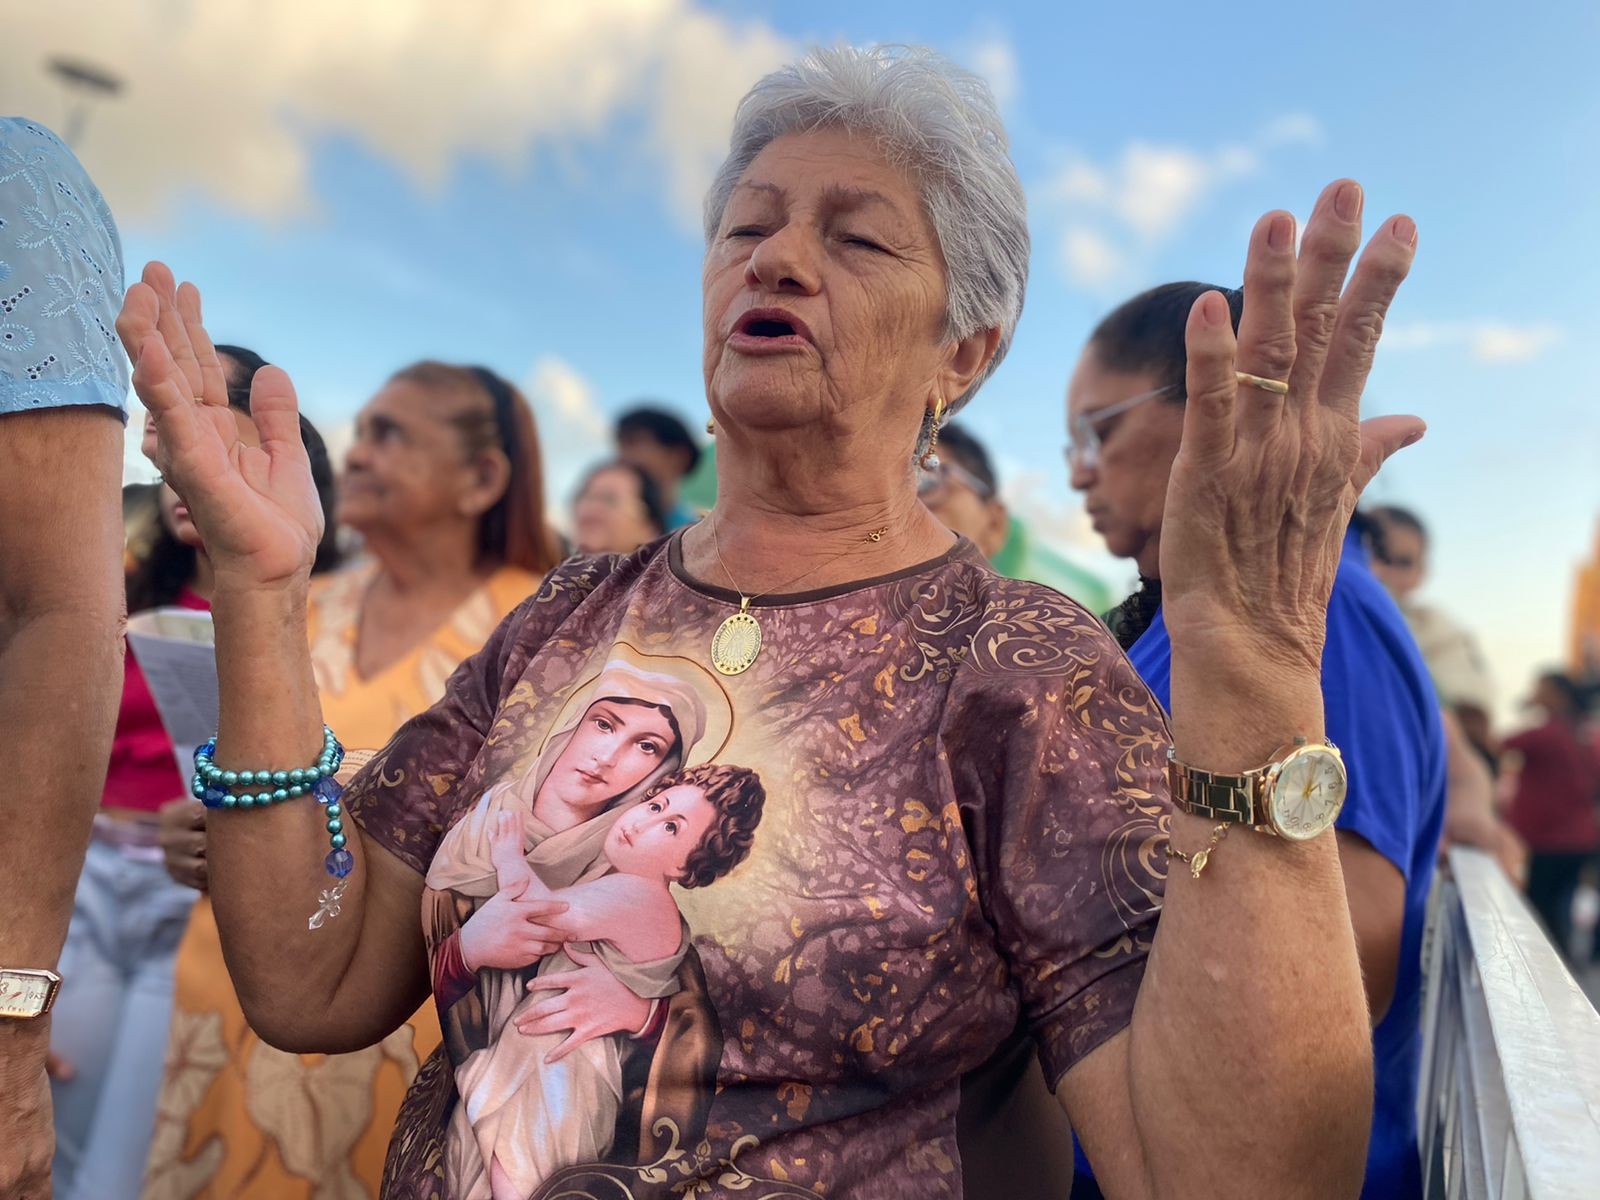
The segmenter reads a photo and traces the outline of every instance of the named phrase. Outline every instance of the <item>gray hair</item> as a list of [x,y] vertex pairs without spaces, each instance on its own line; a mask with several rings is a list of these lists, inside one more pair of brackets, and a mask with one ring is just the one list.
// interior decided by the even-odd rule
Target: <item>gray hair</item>
[[920,181],[923,206],[942,251],[947,273],[946,321],[952,337],[962,338],[992,327],[1001,331],[996,352],[970,389],[947,407],[952,414],[965,405],[1004,358],[1021,312],[1027,280],[1030,245],[1023,188],[1007,150],[1008,143],[993,94],[985,81],[925,47],[815,48],[801,60],[764,77],[742,99],[736,111],[729,155],[717,172],[704,205],[706,242],[714,240],[730,197],[740,177],[768,143],[784,135],[832,127],[866,132],[876,137],[891,161]]

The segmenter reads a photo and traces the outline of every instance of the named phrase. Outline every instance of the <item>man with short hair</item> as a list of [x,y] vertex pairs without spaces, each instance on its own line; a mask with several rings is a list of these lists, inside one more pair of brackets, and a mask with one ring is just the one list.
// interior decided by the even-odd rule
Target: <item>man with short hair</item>
[[113,329],[124,291],[120,240],[97,188],[65,144],[38,122],[0,117],[0,293],[4,306],[0,352],[0,720],[9,759],[0,779],[0,1113],[0,1195],[12,1200],[48,1197],[54,1140],[45,1067],[49,1044],[49,1009],[62,982],[55,974],[94,813],[100,801],[121,692],[123,603],[120,486],[128,370]]
[[682,502],[680,495],[681,483],[699,466],[701,451],[685,424],[670,412],[653,406],[638,406],[623,414],[616,423],[615,438],[618,457],[624,462],[637,466],[651,476],[659,490],[667,515],[666,526],[669,531],[693,524],[699,519],[699,514]]

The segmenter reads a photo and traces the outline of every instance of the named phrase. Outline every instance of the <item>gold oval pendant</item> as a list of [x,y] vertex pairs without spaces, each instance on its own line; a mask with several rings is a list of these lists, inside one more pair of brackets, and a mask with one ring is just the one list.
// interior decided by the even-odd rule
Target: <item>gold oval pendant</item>
[[759,654],[762,644],[762,634],[758,621],[747,612],[741,611],[731,615],[723,621],[714,634],[711,647],[711,661],[716,670],[727,677],[741,674],[753,664]]

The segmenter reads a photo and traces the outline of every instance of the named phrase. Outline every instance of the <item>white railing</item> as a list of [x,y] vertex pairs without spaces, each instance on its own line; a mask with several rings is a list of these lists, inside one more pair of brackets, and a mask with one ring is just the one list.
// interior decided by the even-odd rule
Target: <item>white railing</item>
[[1600,1019],[1519,894],[1491,858],[1478,851],[1454,849],[1435,889],[1424,947],[1423,1053],[1417,1106],[1426,1200],[1597,1200],[1600,1196]]

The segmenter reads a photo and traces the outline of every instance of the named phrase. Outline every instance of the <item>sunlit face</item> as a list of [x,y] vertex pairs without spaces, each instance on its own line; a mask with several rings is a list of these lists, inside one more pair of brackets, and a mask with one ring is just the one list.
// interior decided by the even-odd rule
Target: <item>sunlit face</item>
[[798,448],[816,447],[818,431],[893,430],[885,451],[909,459],[921,413],[942,389],[941,371],[954,346],[945,335],[946,287],[943,260],[913,180],[885,159],[872,138],[829,129],[775,138],[749,166],[734,190],[703,263],[704,371],[712,412],[722,427],[775,433],[805,428],[810,436]]
[[1417,589],[1424,580],[1426,568],[1426,548],[1423,538],[1415,529],[1391,521],[1384,524],[1383,535],[1384,559],[1373,557],[1371,564],[1373,571],[1396,599],[1401,599]]
[[1346,774],[1337,755],[1323,748],[1315,748],[1292,756],[1283,764],[1269,798],[1275,827],[1281,835],[1299,840],[1315,837],[1332,825],[1344,802],[1346,791]]
[[619,873],[654,879],[675,880],[681,877],[687,857],[701,842],[716,821],[717,811],[700,788],[686,784],[669,788],[635,806],[619,817],[608,834],[604,847],[605,857]]
[[626,554],[655,539],[661,532],[652,524],[648,510],[641,496],[640,481],[629,469],[603,468],[590,475],[573,505],[574,538],[577,549],[584,554],[615,553]]
[[362,409],[356,419],[354,439],[346,453],[339,489],[339,521],[366,535],[389,529],[414,529],[440,520],[464,516],[464,504],[479,482],[460,429],[452,417],[471,408],[470,399],[453,397],[409,380],[390,380]]
[[567,805],[592,815],[604,810],[611,801],[639,784],[659,768],[676,744],[676,737],[666,715],[656,707],[604,698],[590,705],[540,789],[549,789]]
[[[1083,494],[1085,507],[1094,529],[1103,537],[1111,554],[1135,560],[1142,575],[1159,576],[1159,538],[1169,476],[1182,439],[1183,405],[1158,396],[1094,425],[1100,444],[1095,463],[1075,462],[1069,465],[1071,486]],[[1161,383],[1150,373],[1111,371],[1102,366],[1092,346],[1082,354],[1069,386],[1067,406],[1068,423],[1081,414],[1092,418],[1095,412],[1156,389]]]

